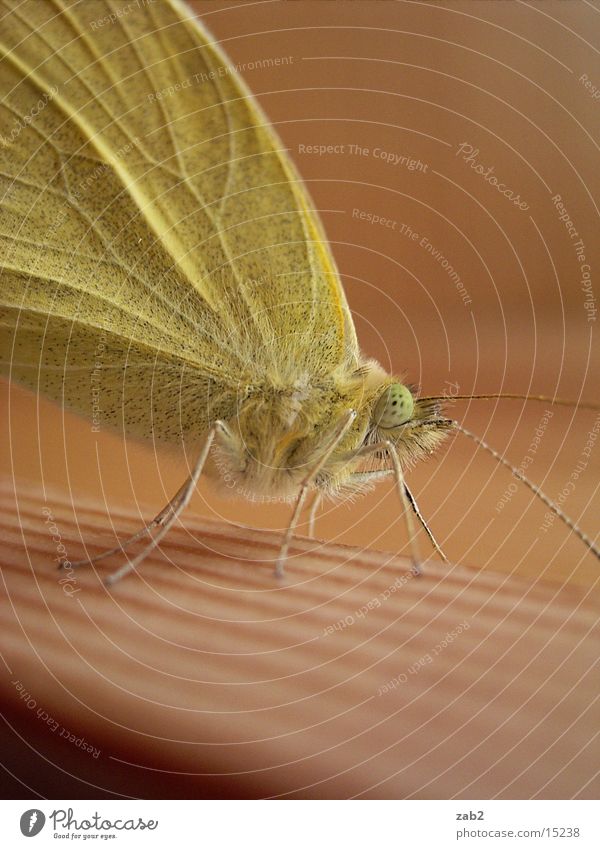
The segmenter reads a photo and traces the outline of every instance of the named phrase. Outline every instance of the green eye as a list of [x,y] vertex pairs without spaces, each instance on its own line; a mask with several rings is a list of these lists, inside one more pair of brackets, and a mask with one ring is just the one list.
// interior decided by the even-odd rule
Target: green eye
[[397,383],[390,386],[384,391],[378,400],[373,413],[373,423],[384,429],[391,429],[410,421],[414,412],[414,400],[410,391],[405,385]]

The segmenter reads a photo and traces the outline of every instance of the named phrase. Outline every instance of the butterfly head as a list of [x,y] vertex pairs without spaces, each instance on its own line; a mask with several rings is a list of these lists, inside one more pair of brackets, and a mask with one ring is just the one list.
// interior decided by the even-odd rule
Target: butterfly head
[[379,389],[372,402],[370,409],[370,422],[365,438],[365,445],[381,442],[392,442],[403,466],[410,465],[425,456],[432,453],[445,438],[454,423],[442,415],[440,404],[431,400],[419,398],[416,389],[390,377]]
[[391,383],[380,395],[374,407],[372,415],[372,422],[379,428],[383,430],[389,430],[408,423],[413,417],[415,410],[415,400],[411,391],[407,386],[401,383]]

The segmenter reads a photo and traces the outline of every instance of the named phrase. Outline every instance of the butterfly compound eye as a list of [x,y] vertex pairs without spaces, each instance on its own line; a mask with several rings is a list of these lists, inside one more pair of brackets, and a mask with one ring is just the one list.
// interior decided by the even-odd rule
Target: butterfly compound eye
[[410,421],[414,412],[414,400],[410,391],[405,385],[399,383],[390,385],[382,394],[375,405],[372,422],[382,429],[391,429]]

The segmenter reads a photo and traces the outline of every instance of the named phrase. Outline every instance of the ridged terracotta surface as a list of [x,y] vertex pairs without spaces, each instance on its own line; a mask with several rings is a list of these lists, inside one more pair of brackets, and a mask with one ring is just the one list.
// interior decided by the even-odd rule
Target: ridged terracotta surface
[[[411,580],[405,560],[357,549],[297,539],[286,581],[278,585],[271,571],[279,536],[200,520],[189,513],[139,571],[109,591],[100,580],[120,562],[118,557],[94,570],[82,568],[68,584],[52,562],[61,543],[73,560],[83,555],[82,537],[92,553],[114,542],[114,534],[103,526],[104,514],[89,503],[72,506],[49,494],[46,503],[33,491],[15,496],[5,487],[2,498],[2,695],[7,717],[5,761],[22,796],[226,796],[452,798],[593,798],[598,796],[598,607],[591,591],[431,563],[424,577]],[[119,511],[110,515],[121,534],[138,529],[138,516]]]
[[[408,476],[422,511],[456,567],[428,566],[425,578],[403,582],[408,563],[373,550],[397,551],[405,540],[397,499],[386,483],[351,507],[329,507],[318,520],[318,534],[362,549],[297,541],[285,586],[271,577],[278,534],[237,529],[209,516],[277,529],[288,519],[288,506],[221,500],[203,479],[180,525],[135,576],[110,591],[100,581],[120,560],[78,573],[76,584],[61,584],[54,560],[62,543],[71,559],[112,544],[161,507],[188,474],[183,459],[119,440],[22,389],[0,386],[0,516],[2,705],[0,779],[6,795],[57,798],[255,796],[330,797],[599,798],[598,562],[558,520],[545,529],[545,507],[460,434]],[[233,0],[201,0],[192,4],[253,90],[306,183],[333,249],[364,352],[429,394],[521,391],[598,401],[600,366],[596,309],[600,283],[598,101],[588,83],[600,89],[598,11],[594,3],[334,2],[255,3]],[[597,411],[556,408],[547,428],[545,404],[477,401],[448,407],[453,416],[519,466],[595,539],[600,512],[600,419]],[[464,142],[477,150],[476,161],[526,201],[530,210],[518,209],[459,154]],[[592,271],[593,292],[583,290],[579,257],[554,199],[558,194],[573,220]],[[418,158],[426,172],[392,164],[397,155]],[[441,258],[456,271],[471,300],[467,305]],[[370,223],[361,212],[395,222],[395,229]],[[407,224],[435,251],[407,238]],[[462,631],[435,655],[447,634]],[[58,536],[43,511],[50,509]]]

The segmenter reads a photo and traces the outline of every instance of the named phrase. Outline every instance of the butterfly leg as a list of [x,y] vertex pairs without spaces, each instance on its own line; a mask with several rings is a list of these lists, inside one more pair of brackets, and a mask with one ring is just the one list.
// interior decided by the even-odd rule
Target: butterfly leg
[[[449,561],[433,534],[422,514],[416,500],[406,482],[404,480],[404,488],[413,510],[435,549],[445,563],[449,563]],[[359,472],[355,473],[351,476],[351,480],[360,483],[367,483],[388,477],[395,474],[394,469],[385,469],[363,472]],[[368,451],[358,452],[364,454],[369,453]]]
[[87,559],[70,563],[72,567],[95,564],[116,553],[124,553],[126,549],[146,535],[150,535],[154,528],[162,526],[161,532],[152,538],[152,542],[135,558],[108,578],[106,583],[114,583],[121,577],[134,569],[156,545],[172,525],[190,500],[193,491],[201,473],[217,431],[227,431],[224,423],[217,421],[212,427],[208,434],[204,445],[192,473],[169,502],[154,518],[150,523],[117,546],[98,555]]
[[137,532],[113,548],[106,550],[95,556],[66,564],[61,562],[59,569],[67,565],[71,567],[76,567],[95,564],[117,553],[123,552],[134,543],[138,541],[146,535],[149,535],[154,528],[162,524],[166,519],[170,512],[174,510],[185,491],[187,480],[164,508],[145,526]]
[[308,520],[308,533],[309,537],[314,538],[315,534],[315,524],[317,512],[322,502],[322,496],[321,492],[317,490],[309,509]]
[[[168,507],[169,514],[163,521],[159,531],[152,537],[151,541],[138,555],[108,576],[104,582],[108,585],[113,585],[135,569],[158,544],[161,539],[166,535],[184,509],[188,505],[202,472],[217,432],[227,432],[226,425],[220,421],[216,421],[209,430],[203,447],[190,476],[181,488],[175,498]],[[174,500],[178,499],[176,505]]]
[[433,534],[426,521],[422,515],[415,499],[407,484],[404,482],[404,488],[414,513],[417,517],[435,549],[445,563],[449,564],[449,561]]
[[292,516],[283,540],[275,568],[275,575],[280,578],[284,576],[284,568],[294,531],[310,486],[329,457],[348,430],[356,417],[356,413],[353,409],[343,416],[334,429],[333,435],[329,445],[320,458],[301,483],[298,495]]
[[405,522],[408,536],[412,562],[413,566],[412,570],[415,575],[422,575],[421,559],[411,507],[405,489],[405,485],[404,478],[398,457],[393,442],[384,443],[393,462],[396,487],[403,505]]
[[[379,476],[382,472],[386,474],[394,474],[397,491],[404,509],[404,517],[408,535],[414,574],[418,575],[422,574],[421,560],[413,518],[413,512],[420,521],[435,549],[446,563],[448,561],[420,512],[416,501],[406,484],[394,444],[387,440],[364,447],[358,452],[358,456],[363,456],[373,453],[385,451],[392,461],[393,469],[376,471],[372,473]],[[359,473],[361,477],[369,473]]]

